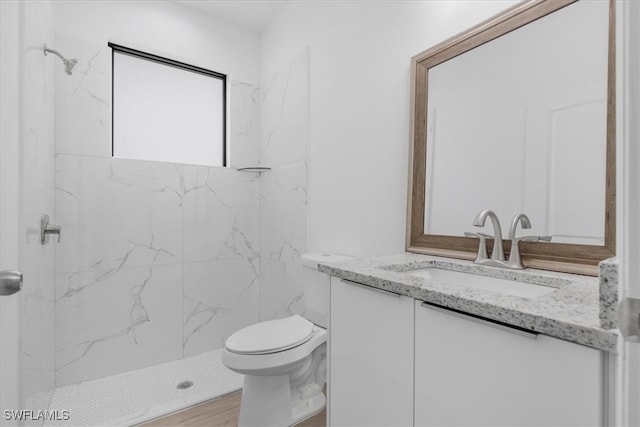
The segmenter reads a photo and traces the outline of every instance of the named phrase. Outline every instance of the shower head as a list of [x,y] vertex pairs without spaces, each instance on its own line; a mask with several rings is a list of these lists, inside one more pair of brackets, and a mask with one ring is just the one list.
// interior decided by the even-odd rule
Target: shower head
[[70,59],[67,59],[62,56],[59,52],[53,49],[48,48],[46,44],[43,47],[43,51],[45,56],[49,55],[48,54],[48,53],[52,53],[57,56],[63,61],[65,68],[65,72],[67,75],[71,75],[73,69],[78,62],[78,60],[74,58]]
[[74,58],[73,58],[69,60],[63,58],[63,62],[65,66],[65,73],[69,75],[71,75],[73,69],[78,62],[78,60]]

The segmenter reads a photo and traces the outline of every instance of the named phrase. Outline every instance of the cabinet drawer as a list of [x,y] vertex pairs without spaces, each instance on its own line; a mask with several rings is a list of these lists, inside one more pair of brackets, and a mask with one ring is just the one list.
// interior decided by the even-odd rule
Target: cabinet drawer
[[534,426],[602,426],[602,355],[600,351],[546,336],[533,334],[488,321],[478,322],[476,318],[434,307],[416,301],[415,352],[415,424],[427,426],[482,425]]

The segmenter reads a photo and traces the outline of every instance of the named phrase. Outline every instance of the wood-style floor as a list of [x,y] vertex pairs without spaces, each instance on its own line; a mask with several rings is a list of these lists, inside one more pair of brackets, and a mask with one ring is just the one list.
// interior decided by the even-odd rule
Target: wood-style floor
[[[155,419],[140,425],[140,427],[191,427],[220,426],[237,426],[240,407],[241,395],[241,391],[237,391],[226,395],[160,418]],[[322,427],[326,426],[326,410],[323,411],[308,419],[298,424],[297,427]]]

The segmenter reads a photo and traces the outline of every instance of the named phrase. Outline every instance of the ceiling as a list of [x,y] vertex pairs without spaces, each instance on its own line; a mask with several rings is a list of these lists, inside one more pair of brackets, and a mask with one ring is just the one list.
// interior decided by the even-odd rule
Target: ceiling
[[289,2],[289,0],[174,0],[175,2],[219,18],[259,33],[263,31],[271,20],[283,6]]

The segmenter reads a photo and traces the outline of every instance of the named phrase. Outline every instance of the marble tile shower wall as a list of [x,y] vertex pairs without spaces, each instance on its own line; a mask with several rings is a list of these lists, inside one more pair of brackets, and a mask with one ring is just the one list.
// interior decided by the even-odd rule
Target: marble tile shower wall
[[307,188],[309,134],[310,130],[309,107],[309,48],[293,56],[293,58],[264,82],[261,109],[261,131],[260,160],[263,165],[272,167],[271,171],[263,174],[260,189],[261,212],[260,217],[260,248],[262,271],[260,301],[260,319],[266,320],[304,313],[303,296],[301,254],[307,251],[307,213],[308,193]]
[[[57,387],[194,355],[221,347],[229,333],[258,320],[258,289],[260,277],[259,222],[260,177],[227,169],[111,158],[110,48],[57,33],[56,42],[60,50],[80,59],[76,71],[71,77],[56,69],[56,163],[55,220],[62,225],[62,239],[56,250],[55,271],[55,366]],[[230,109],[234,166],[256,165],[259,153],[259,90],[255,85],[231,80]]]
[[25,408],[48,408],[55,384],[55,368],[53,354],[55,346],[54,319],[54,248],[52,244],[41,245],[39,237],[40,214],[54,215],[54,71],[57,58],[45,57],[42,50],[43,43],[52,43],[53,33],[50,3],[46,2],[25,2],[22,11],[24,25],[22,35],[24,40],[21,76],[22,81],[21,106],[23,120],[20,131],[22,135],[22,219],[26,234],[21,247],[21,267],[24,279],[22,314],[22,348],[23,392]]

